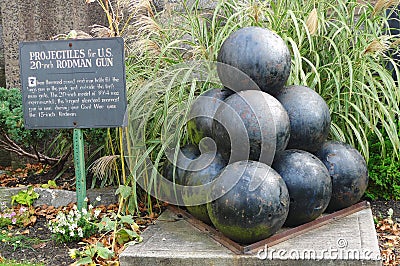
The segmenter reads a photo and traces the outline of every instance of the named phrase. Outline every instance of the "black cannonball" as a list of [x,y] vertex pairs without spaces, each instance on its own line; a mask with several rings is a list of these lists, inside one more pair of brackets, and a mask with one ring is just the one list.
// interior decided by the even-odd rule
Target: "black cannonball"
[[275,97],[279,100],[286,110],[289,116],[290,124],[290,137],[287,149],[297,149],[314,152],[320,148],[323,142],[327,139],[330,129],[330,123],[331,121],[329,107],[321,96],[313,90],[304,86],[293,85],[291,86],[285,87],[279,91]]
[[[228,165],[220,174],[217,178],[224,180],[220,185],[213,188],[213,193],[219,194],[223,194],[223,196],[207,204],[208,214],[214,226],[227,237],[239,243],[248,244],[267,238],[279,230],[282,226],[287,216],[289,209],[289,195],[285,183],[276,171],[267,165],[259,162],[251,161],[240,161]],[[238,179],[231,189],[232,181],[228,177],[239,175]]]
[[190,117],[195,117],[188,121],[187,125],[188,133],[190,139],[192,143],[199,144],[201,140],[206,137],[212,137],[212,126],[214,115],[220,104],[224,100],[233,93],[232,91],[224,88],[215,88],[205,92],[198,97],[191,106]]
[[[167,158],[163,171],[164,177],[170,181],[180,185],[184,184],[183,178],[188,167],[192,160],[197,159],[200,155],[200,151],[196,145],[190,144],[186,144],[180,149],[181,153],[176,154],[176,162],[175,159],[175,154],[171,154],[172,158]],[[182,166],[182,168],[177,166],[178,165]],[[178,152],[179,150],[175,150]]]
[[262,162],[271,165],[276,151],[283,151],[286,147],[289,140],[289,135],[290,127],[289,118],[283,106],[272,96],[265,92],[253,90],[241,91],[230,96],[223,102],[217,110],[213,124],[213,137],[220,153],[231,162],[239,161],[248,159]]
[[329,204],[327,210],[331,212],[339,210],[350,206],[358,202],[362,197],[368,185],[368,169],[364,158],[355,148],[348,144],[337,141],[327,141],[322,146],[316,153],[316,154],[325,165],[328,170],[332,180],[332,196]]
[[332,185],[330,176],[324,164],[315,156],[308,152],[300,150],[286,150],[277,155],[272,166],[281,176],[285,182],[288,189],[290,198],[289,213],[285,225],[290,226],[297,226],[311,221],[317,218],[324,212],[328,205],[331,197],[332,189]]
[[[223,43],[220,49],[217,57],[217,61],[223,63],[217,65],[217,69],[218,75],[223,84],[230,89],[236,91],[251,89],[255,89],[252,81],[254,81],[262,91],[272,94],[284,86],[289,76],[291,67],[291,56],[288,48],[282,38],[275,33],[267,29],[259,27],[246,27],[233,32]],[[240,74],[232,68],[227,68],[222,64],[227,64],[245,73],[249,78]]]
[[[199,186],[204,185],[210,182],[216,178],[216,177],[227,164],[225,160],[219,154],[209,153],[203,153],[203,160],[209,160],[211,161],[206,167],[202,168],[200,167],[204,164],[200,161],[192,161],[189,166],[189,169],[199,169],[196,171],[187,171],[184,177],[186,187],[187,186]],[[197,204],[197,202],[207,202],[207,197],[208,191],[204,191],[199,195],[195,193],[190,193],[190,190],[185,190],[186,193],[183,196],[183,200],[185,204],[187,209],[193,216],[202,221],[208,224],[211,224],[210,218],[209,218],[206,204]]]

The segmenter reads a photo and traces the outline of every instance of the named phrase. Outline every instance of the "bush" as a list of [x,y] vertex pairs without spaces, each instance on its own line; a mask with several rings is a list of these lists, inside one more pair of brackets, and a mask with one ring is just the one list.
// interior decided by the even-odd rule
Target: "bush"
[[8,150],[12,149],[12,143],[6,139],[9,139],[21,148],[30,152],[37,152],[43,140],[48,138],[51,134],[50,130],[27,130],[24,128],[22,102],[22,96],[19,89],[10,89],[0,88],[0,121],[1,131],[0,148],[2,147]]
[[369,185],[365,195],[372,199],[378,199],[378,198],[387,200],[391,199],[400,200],[400,162],[397,157],[393,156],[394,152],[389,138],[385,135],[385,144],[386,150],[382,151],[382,146],[375,135],[370,138],[370,159],[368,163],[369,175]]
[[[66,129],[37,129],[29,130],[24,127],[23,115],[22,96],[21,91],[15,88],[11,89],[0,88],[0,149],[4,149],[15,153],[21,156],[27,157],[47,164],[53,165],[58,164],[58,169],[61,171],[64,164],[71,159],[69,155],[71,154],[73,147],[73,137],[72,130]],[[86,149],[90,155],[89,159],[93,159],[99,154],[103,152],[107,137],[107,129],[84,129]]]

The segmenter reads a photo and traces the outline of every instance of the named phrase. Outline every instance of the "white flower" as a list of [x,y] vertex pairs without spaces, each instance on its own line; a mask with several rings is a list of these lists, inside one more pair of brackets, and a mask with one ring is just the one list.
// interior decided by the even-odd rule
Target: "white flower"
[[101,196],[100,195],[96,197],[96,201],[100,202],[101,200]]
[[86,196],[84,200],[86,202],[88,202],[89,200]]
[[82,238],[83,236],[83,232],[82,228],[78,228],[78,236]]
[[91,210],[93,209],[93,205],[89,204],[88,209]]
[[66,215],[65,217],[64,213],[59,213],[59,216],[58,214],[56,218],[60,224],[65,223],[66,221]]
[[74,237],[74,235],[75,235],[73,231],[72,232],[71,230],[69,235],[72,237]]
[[97,218],[101,212],[101,210],[100,209],[96,209],[94,212],[94,217]]
[[83,208],[82,210],[82,214],[85,215],[87,215],[88,212],[87,212],[86,208]]

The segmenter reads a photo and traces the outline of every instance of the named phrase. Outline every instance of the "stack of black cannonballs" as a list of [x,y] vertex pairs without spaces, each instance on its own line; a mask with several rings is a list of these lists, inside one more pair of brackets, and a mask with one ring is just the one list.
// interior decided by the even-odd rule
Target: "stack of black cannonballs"
[[[368,181],[368,174],[365,160],[359,152],[348,144],[336,141],[327,141],[331,122],[329,108],[321,96],[309,87],[297,85],[285,86],[290,73],[291,57],[289,50],[282,38],[269,30],[258,27],[247,27],[238,30],[230,35],[222,45],[218,55],[217,71],[224,88],[213,89],[206,92],[193,105],[191,111],[197,114],[207,114],[190,120],[187,125],[189,134],[194,143],[181,149],[188,158],[197,158],[200,154],[197,148],[202,139],[208,137],[214,140],[217,148],[217,153],[203,154],[210,157],[210,165],[198,171],[186,171],[178,168],[176,182],[183,185],[194,186],[205,184],[217,179],[222,179],[209,195],[220,195],[207,204],[187,207],[189,212],[200,220],[213,225],[226,236],[239,243],[248,244],[267,238],[276,232],[283,226],[297,226],[314,220],[326,211],[333,212],[357,203],[365,191]],[[184,201],[191,202],[196,195],[184,195]]]

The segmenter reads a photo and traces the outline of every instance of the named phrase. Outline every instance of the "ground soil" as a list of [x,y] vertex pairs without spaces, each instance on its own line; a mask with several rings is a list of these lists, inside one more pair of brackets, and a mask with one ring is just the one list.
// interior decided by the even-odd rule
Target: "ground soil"
[[[42,263],[46,265],[71,265],[74,261],[68,256],[68,250],[71,248],[78,248],[83,245],[76,243],[71,243],[67,244],[63,243],[59,243],[51,239],[51,233],[46,225],[46,219],[39,216],[34,226],[28,227],[29,233],[25,235],[28,239],[23,243],[30,247],[23,247],[14,249],[14,247],[8,243],[0,243],[0,253],[3,258],[9,260],[14,260],[19,262],[32,263]],[[17,232],[23,230],[15,228],[15,229],[7,231],[14,234]]]
[[[83,244],[73,243],[66,244],[64,243],[58,243],[51,239],[51,233],[47,227],[45,217],[38,216],[35,224],[27,228],[21,229],[15,228],[7,232],[15,233],[19,231],[28,229],[30,233],[25,236],[32,239],[36,239],[35,243],[28,243],[28,247],[16,248],[6,243],[0,242],[0,258],[8,259],[27,262],[40,262],[46,265],[70,265],[73,261],[68,254],[69,249],[74,248],[79,248]],[[51,178],[41,173],[33,173],[21,175],[15,175],[10,177],[10,175],[4,175],[4,169],[0,169],[0,186],[7,186],[11,187],[19,184],[26,185],[35,185],[46,184]],[[379,220],[387,218],[389,209],[393,209],[393,213],[392,218],[394,222],[400,223],[400,201],[388,200],[375,200],[370,202],[373,215]],[[56,180],[60,188],[74,190],[74,172],[68,171]],[[378,231],[378,238],[380,243],[381,251],[385,248],[385,238],[380,235],[384,233]],[[393,251],[400,250],[400,246],[396,246]],[[400,265],[396,262],[384,265]],[[398,257],[400,261],[400,253]]]
[[[35,241],[35,244],[29,243],[30,247],[20,248],[14,249],[14,247],[8,244],[0,242],[0,253],[3,258],[20,261],[29,262],[43,263],[46,265],[69,265],[74,262],[69,256],[68,253],[69,249],[82,247],[82,245],[75,243],[71,243],[67,244],[63,243],[58,243],[51,239],[51,233],[46,225],[46,219],[43,217],[38,217],[37,221],[33,226],[26,228],[30,231],[26,236],[30,238],[37,238],[43,241]],[[400,202],[396,201],[374,201],[370,203],[374,215],[378,217],[385,217],[390,207],[394,210],[393,218],[398,220],[400,223]],[[21,229],[15,228],[10,232],[14,233]]]
[[[43,184],[47,184],[50,179],[56,182],[57,188],[62,189],[74,191],[75,189],[75,172],[73,167],[71,166],[63,170],[62,174],[56,175],[50,171],[42,171],[43,165],[39,164],[29,164],[24,168],[12,169],[9,167],[0,167],[0,187],[12,187],[33,185],[36,186],[40,186]],[[93,176],[90,172],[86,174],[86,184],[88,190],[92,185]],[[95,185],[99,186],[100,180],[95,180]]]
[[375,216],[378,218],[387,218],[389,209],[393,209],[393,217],[392,215],[393,220],[399,223],[400,223],[400,201],[390,200],[373,200],[375,201],[370,201],[373,214]]

